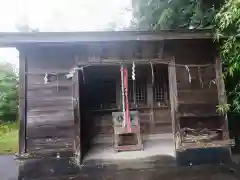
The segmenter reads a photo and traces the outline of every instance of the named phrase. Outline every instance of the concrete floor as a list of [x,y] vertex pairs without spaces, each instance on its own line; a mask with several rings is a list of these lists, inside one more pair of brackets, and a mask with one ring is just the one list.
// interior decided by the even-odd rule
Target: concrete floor
[[163,139],[159,140],[148,140],[144,141],[144,150],[140,151],[131,151],[119,152],[115,152],[112,144],[98,144],[93,146],[88,153],[84,159],[84,161],[93,160],[108,160],[106,161],[113,160],[131,160],[144,159],[153,157],[158,156],[168,156],[175,157],[174,144],[173,139]]
[[0,158],[0,179],[3,180],[17,180],[18,178],[18,164],[16,160],[15,161],[14,156],[10,155],[1,155]]
[[[82,179],[91,180],[157,180],[161,179],[172,180],[231,180],[240,180],[240,168],[239,164],[231,163],[232,164],[212,165],[208,165],[185,167],[170,167],[162,166],[158,166],[158,162],[154,162],[152,167],[148,167],[139,167],[145,163],[144,161],[140,161],[137,163],[133,163],[129,165],[127,164],[133,161],[125,161],[128,166],[122,166],[122,169],[119,169],[119,166],[110,165],[100,166],[95,165],[93,166],[83,166],[80,168],[74,164],[74,160],[70,158],[52,158],[30,159],[23,160],[20,164],[15,161],[13,156],[0,156],[0,180],[47,180],[78,180]],[[18,164],[20,168],[18,172]]]

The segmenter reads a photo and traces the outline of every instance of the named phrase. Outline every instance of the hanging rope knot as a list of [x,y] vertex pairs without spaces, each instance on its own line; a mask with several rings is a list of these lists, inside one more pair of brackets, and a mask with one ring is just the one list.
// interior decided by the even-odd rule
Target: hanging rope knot
[[132,80],[135,80],[135,64],[133,60],[132,69]]
[[72,68],[69,72],[70,73],[66,74],[66,78],[68,79],[73,77],[74,73],[76,72],[76,68]]
[[216,79],[212,79],[212,81],[211,79],[209,83],[209,87],[210,89],[213,83],[215,86],[216,83]]
[[188,73],[189,81],[190,84],[192,79],[189,68],[186,64],[185,67],[185,68]]
[[154,82],[154,73],[153,64],[150,60],[151,71],[152,77],[152,85]]
[[45,73],[44,80],[44,84],[47,84],[49,82],[48,75],[49,77],[48,73]]

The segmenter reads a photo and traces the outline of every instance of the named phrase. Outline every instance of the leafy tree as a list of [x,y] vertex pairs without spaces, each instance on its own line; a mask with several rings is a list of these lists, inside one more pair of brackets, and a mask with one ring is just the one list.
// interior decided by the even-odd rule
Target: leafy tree
[[238,37],[240,34],[240,0],[185,0],[134,0],[134,4],[133,8],[135,17],[133,25],[139,29],[149,29],[153,30],[158,29],[176,29],[183,28],[187,29],[202,28],[210,28],[215,30],[216,38],[221,48],[221,53],[223,61],[225,82],[228,94],[228,101],[231,105],[227,104],[218,106],[218,110],[221,112],[231,110],[235,112],[240,112],[240,42]]
[[213,20],[217,9],[219,8],[222,1],[220,0],[135,0],[133,4],[134,18],[135,16],[134,23],[135,27],[142,29],[168,29],[185,28],[189,29],[198,28],[213,28]]
[[240,0],[229,0],[225,2],[225,3],[217,14],[215,19],[216,25],[216,40],[220,43],[221,47],[221,53],[224,66],[224,74],[226,86],[228,94],[228,100],[231,105],[231,111],[240,113],[240,43],[239,39],[240,31]]
[[16,120],[17,115],[18,103],[18,97],[17,93],[18,83],[18,78],[16,72],[14,72],[14,70],[11,64],[7,63],[3,64],[0,64],[0,122],[3,121],[12,121]]

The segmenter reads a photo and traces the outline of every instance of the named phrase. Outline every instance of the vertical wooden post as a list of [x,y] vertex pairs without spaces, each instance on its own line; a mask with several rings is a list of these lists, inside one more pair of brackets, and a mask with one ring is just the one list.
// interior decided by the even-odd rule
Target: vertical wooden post
[[116,107],[119,109],[121,109],[121,87],[120,80],[118,77],[116,80]]
[[72,86],[73,94],[73,98],[74,116],[74,152],[81,165],[82,159],[83,158],[82,155],[83,155],[81,151],[82,147],[81,146],[81,136],[80,138],[81,129],[80,131],[81,125],[80,108],[80,77],[79,70],[76,70],[74,74],[72,79],[73,87]]
[[[225,104],[227,104],[227,99],[226,94],[224,81],[222,75],[222,66],[221,59],[219,55],[218,54],[215,58],[215,64],[216,78],[216,82],[218,93],[218,101],[220,105]],[[225,140],[229,139],[228,121],[227,115],[226,114],[223,118],[223,139]]]
[[179,124],[177,123],[179,123],[177,119],[178,104],[177,93],[177,87],[176,74],[175,59],[176,58],[172,57],[169,65],[168,65],[169,83],[169,90],[170,100],[171,110],[172,126],[173,136],[175,143],[175,148],[177,148],[179,143],[178,140],[177,136]]
[[19,151],[19,155],[23,154],[27,152],[26,128],[27,124],[27,71],[27,58],[25,54],[20,49],[19,58]]
[[150,120],[149,124],[150,123],[151,132],[154,129],[155,125],[155,119],[154,108],[153,110],[154,106],[154,102],[153,91],[152,76],[150,76],[149,78],[148,76],[147,83],[147,101],[150,112],[149,111]]

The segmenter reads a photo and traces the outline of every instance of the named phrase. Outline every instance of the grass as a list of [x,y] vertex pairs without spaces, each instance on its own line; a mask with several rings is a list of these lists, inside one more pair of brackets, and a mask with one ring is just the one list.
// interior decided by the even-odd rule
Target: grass
[[0,155],[5,154],[13,154],[17,152],[18,150],[18,124],[16,123],[0,123]]

